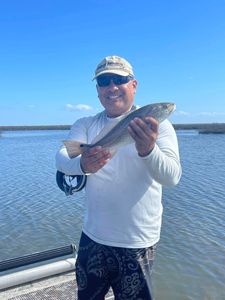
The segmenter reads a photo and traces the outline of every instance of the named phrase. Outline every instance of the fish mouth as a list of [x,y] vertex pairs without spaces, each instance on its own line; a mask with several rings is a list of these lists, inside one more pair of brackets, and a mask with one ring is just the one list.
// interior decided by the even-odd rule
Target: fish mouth
[[165,104],[164,108],[170,111],[170,112],[174,112],[176,109],[176,104],[172,103],[165,103]]
[[176,109],[176,105],[177,104],[173,103],[171,105],[171,112],[174,112]]

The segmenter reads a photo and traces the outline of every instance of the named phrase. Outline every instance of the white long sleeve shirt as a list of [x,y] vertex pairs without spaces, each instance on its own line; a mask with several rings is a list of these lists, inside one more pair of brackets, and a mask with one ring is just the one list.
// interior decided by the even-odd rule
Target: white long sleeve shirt
[[[163,208],[161,200],[162,196],[162,186],[173,186],[177,184],[181,176],[181,170],[178,146],[175,130],[169,121],[165,120],[159,126],[159,132],[156,144],[152,152],[147,157],[140,157],[137,152],[134,143],[120,148],[108,163],[101,169],[97,172],[88,176],[86,187],[85,208],[85,214],[83,228],[84,233],[96,242],[107,245],[112,246],[132,248],[140,248],[152,246],[159,241]],[[120,118],[107,118],[106,113],[102,112],[94,116],[81,119],[75,122],[70,131],[68,138],[85,143],[90,143],[108,122],[118,122]],[[83,174],[80,165],[80,156],[70,159],[64,146],[58,152],[56,156],[56,166],[59,171],[69,175],[76,175]]]

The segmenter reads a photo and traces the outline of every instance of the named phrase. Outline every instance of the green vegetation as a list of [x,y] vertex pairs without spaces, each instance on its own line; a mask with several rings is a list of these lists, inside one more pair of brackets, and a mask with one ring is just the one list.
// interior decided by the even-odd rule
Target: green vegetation
[[[200,134],[201,133],[203,134],[212,133],[216,133],[214,134],[220,133],[225,134],[225,123],[198,123],[195,123],[191,124],[173,124],[175,130],[198,130]],[[27,126],[23,125],[25,126],[0,126],[0,132],[3,131],[28,130],[69,130],[71,126],[72,125],[43,125]]]
[[27,130],[66,130],[70,129],[71,125],[34,125],[28,126],[25,125],[21,126],[0,126],[0,131],[10,131]]
[[225,134],[225,123],[198,123],[194,124],[194,123],[192,124],[173,124],[174,128],[177,130],[197,130],[202,134],[207,134],[211,133],[218,134]]

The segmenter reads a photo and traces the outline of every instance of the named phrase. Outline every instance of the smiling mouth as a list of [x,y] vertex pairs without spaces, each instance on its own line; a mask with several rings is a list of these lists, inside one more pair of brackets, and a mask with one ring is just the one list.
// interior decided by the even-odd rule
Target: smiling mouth
[[109,98],[107,99],[112,100],[116,100],[120,98],[120,95],[111,95],[107,97]]

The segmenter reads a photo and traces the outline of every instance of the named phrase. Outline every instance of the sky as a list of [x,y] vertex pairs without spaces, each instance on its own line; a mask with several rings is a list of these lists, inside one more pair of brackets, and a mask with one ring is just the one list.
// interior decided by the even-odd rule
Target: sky
[[175,102],[177,109],[170,117],[171,123],[214,123],[225,122],[225,0],[191,0],[187,1],[177,0],[141,0],[137,1],[79,0],[0,0],[0,125],[50,125],[73,124],[78,118],[98,113],[103,109],[98,99],[96,91],[96,83],[92,80],[96,66],[106,55],[120,55],[132,64],[138,84],[138,88],[135,98],[135,103],[141,106],[156,102]]

